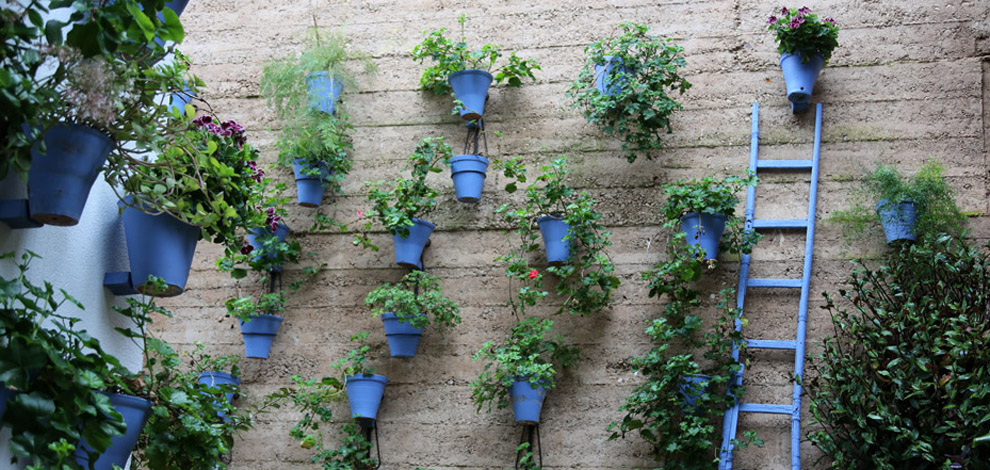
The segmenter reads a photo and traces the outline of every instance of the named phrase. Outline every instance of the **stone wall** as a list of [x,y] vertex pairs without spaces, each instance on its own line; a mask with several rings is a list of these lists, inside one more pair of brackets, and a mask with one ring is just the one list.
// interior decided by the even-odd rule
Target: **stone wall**
[[[324,202],[326,212],[349,222],[360,208],[367,210],[363,181],[397,177],[402,160],[424,136],[444,136],[458,150],[466,132],[459,118],[449,115],[449,101],[416,90],[422,68],[409,54],[426,29],[458,30],[457,17],[466,13],[468,44],[496,43],[542,64],[537,81],[517,89],[493,88],[486,114],[488,128],[504,135],[489,138],[490,157],[521,155],[530,166],[540,166],[558,154],[569,156],[572,184],[594,195],[612,235],[611,254],[622,282],[614,307],[592,318],[556,318],[557,330],[584,350],[581,368],[567,372],[547,400],[542,427],[543,458],[547,468],[633,468],[651,465],[638,438],[608,442],[607,424],[622,417],[617,410],[639,379],[629,368],[630,358],[649,349],[645,323],[662,311],[660,302],[649,298],[639,274],[662,258],[663,235],[659,229],[660,185],[678,179],[743,173],[748,164],[751,104],[761,102],[761,156],[804,159],[812,153],[814,115],[793,116],[786,101],[775,45],[763,23],[780,5],[762,0],[555,2],[428,0],[282,2],[193,0],[183,15],[187,36],[183,49],[209,87],[204,95],[221,117],[245,123],[251,139],[272,162],[277,126],[258,95],[259,74],[266,60],[300,51],[303,34],[313,22],[342,31],[356,48],[370,53],[380,72],[343,95],[354,124],[354,168],[340,195]],[[363,297],[379,283],[397,281],[406,271],[392,264],[391,242],[382,231],[372,236],[383,248],[377,254],[351,245],[351,235],[328,232],[292,235],[326,264],[316,280],[292,298],[270,360],[242,359],[245,400],[252,400],[289,383],[289,377],[333,375],[330,365],[348,349],[350,334],[370,330],[377,368],[390,379],[380,417],[382,469],[510,468],[520,430],[507,410],[477,415],[467,386],[481,370],[470,358],[487,339],[503,339],[514,319],[505,302],[510,290],[502,266],[493,262],[512,242],[492,210],[508,199],[502,178],[490,172],[481,204],[457,204],[446,173],[435,178],[445,191],[431,220],[439,227],[425,256],[427,270],[442,277],[445,292],[460,305],[465,322],[442,338],[427,330],[416,359],[389,359],[380,322],[363,305]],[[840,227],[825,220],[849,203],[854,179],[879,160],[912,172],[930,158],[941,159],[963,210],[975,213],[970,224],[973,238],[988,239],[986,163],[990,144],[990,3],[975,1],[880,0],[871,2],[828,0],[809,6],[840,21],[840,45],[816,86],[815,100],[825,103],[818,220],[808,333],[812,345],[830,331],[819,293],[835,290],[849,271],[849,257],[880,253],[882,241],[843,249]],[[685,109],[674,116],[674,129],[658,159],[627,164],[615,139],[605,138],[570,107],[563,93],[578,72],[587,43],[613,34],[624,20],[650,25],[651,33],[671,37],[685,48],[687,79],[695,85],[680,99]],[[237,325],[224,315],[223,300],[255,292],[252,282],[236,282],[213,268],[219,248],[201,242],[186,294],[163,302],[177,315],[158,327],[165,339],[183,346],[202,340],[210,352],[244,354]],[[244,435],[233,456],[235,469],[312,469],[307,453],[287,435],[296,415],[281,411],[259,417],[257,429]],[[780,469],[789,463],[789,418],[748,416],[740,426],[757,430],[767,445],[739,453],[737,468]],[[754,293],[749,296],[750,337],[767,338],[792,336],[798,293]],[[757,217],[801,218],[806,208],[808,175],[784,173],[762,179]],[[754,255],[754,276],[800,277],[804,236],[793,232],[768,232]],[[745,380],[752,402],[788,401],[791,354],[754,354]],[[293,206],[290,227],[307,228],[316,210]],[[729,261],[711,287],[736,284],[737,266]],[[809,467],[818,454],[805,442],[803,460]],[[300,276],[299,267],[289,267],[287,281]],[[290,173],[280,170],[280,178],[292,185]]]

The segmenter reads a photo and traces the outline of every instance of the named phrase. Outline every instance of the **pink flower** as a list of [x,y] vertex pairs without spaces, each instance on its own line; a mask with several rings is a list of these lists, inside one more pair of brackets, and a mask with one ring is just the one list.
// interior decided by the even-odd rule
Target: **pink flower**
[[833,26],[838,26],[836,21],[830,17],[826,17],[823,21],[824,23],[828,23],[832,25]]
[[528,275],[529,279],[533,279],[537,278],[539,274],[537,270],[533,269],[535,270],[531,270]]
[[784,16],[788,15],[789,14],[789,10],[785,7],[783,7],[781,11],[781,15]]
[[798,10],[798,14],[803,15],[810,13],[811,13],[811,11],[808,7],[804,6]]
[[364,217],[364,212],[362,209],[358,209],[357,212],[357,216],[359,219]]
[[770,25],[776,23],[778,20],[777,16],[771,15],[767,21],[767,25]]
[[790,29],[798,29],[804,21],[803,17],[798,16],[793,18],[792,19],[789,25]]

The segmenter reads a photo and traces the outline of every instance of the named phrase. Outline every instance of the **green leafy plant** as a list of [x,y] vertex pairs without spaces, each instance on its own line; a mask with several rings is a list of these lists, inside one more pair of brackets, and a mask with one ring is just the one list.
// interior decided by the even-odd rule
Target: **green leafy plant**
[[829,468],[924,469],[983,468],[990,459],[990,447],[974,445],[974,440],[990,432],[990,350],[987,346],[990,331],[990,262],[986,249],[978,249],[955,237],[944,235],[921,240],[915,245],[900,245],[883,259],[869,265],[861,261],[837,296],[825,294],[834,334],[824,340],[821,352],[812,357],[813,377],[808,388],[814,425],[807,438],[830,459]]
[[358,346],[349,351],[346,357],[341,358],[331,366],[341,372],[341,381],[346,383],[346,377],[358,375],[366,375],[374,373],[374,369],[366,365],[371,347],[365,343],[369,333],[367,332],[361,332],[351,336],[350,341],[358,341]]
[[943,177],[944,167],[936,160],[928,160],[913,178],[907,178],[896,168],[881,164],[864,176],[859,185],[854,191],[855,204],[849,209],[835,212],[828,220],[841,222],[846,242],[850,243],[867,238],[869,234],[876,233],[881,221],[878,210],[889,209],[898,210],[897,206],[900,202],[909,201],[913,202],[917,218],[916,235],[923,237],[935,237],[942,232],[957,236],[962,235],[965,224],[965,218],[960,212],[954,200],[954,192]]
[[559,335],[552,338],[547,337],[553,326],[553,320],[528,317],[519,321],[513,326],[510,336],[501,345],[495,345],[494,341],[487,341],[473,357],[473,360],[484,360],[485,364],[479,377],[471,383],[473,399],[479,412],[487,404],[487,411],[491,411],[493,404],[500,409],[509,406],[508,390],[516,380],[525,380],[533,386],[543,386],[547,391],[556,387],[555,377],[559,370],[578,363],[580,352],[578,348],[567,345]]
[[[444,36],[446,28],[430,32],[423,32],[427,35],[423,42],[414,47],[412,51],[413,59],[420,63],[429,58],[434,64],[425,69],[420,80],[420,89],[439,95],[453,94],[448,79],[451,74],[463,70],[477,69],[492,73],[496,84],[506,82],[509,87],[521,87],[523,78],[535,79],[533,72],[541,69],[534,59],[523,59],[517,56],[515,52],[510,53],[506,63],[498,69],[494,69],[496,63],[504,54],[501,47],[487,43],[479,49],[472,50],[468,47],[464,31],[464,26],[467,20],[465,15],[461,15],[458,21],[461,27],[461,40],[456,42]],[[454,113],[459,112],[460,105],[455,105]]]
[[386,283],[370,292],[365,299],[365,305],[374,307],[372,313],[376,316],[389,312],[394,314],[399,320],[415,328],[424,328],[431,322],[428,315],[432,315],[432,323],[440,334],[447,328],[452,328],[461,322],[458,306],[444,295],[439,283],[440,279],[424,272],[414,270],[404,276],[401,282],[394,284]]
[[[628,161],[633,163],[641,154],[649,159],[653,158],[655,151],[663,147],[662,135],[672,131],[670,116],[683,107],[671,96],[676,92],[683,95],[692,85],[678,73],[686,64],[681,54],[683,48],[674,44],[669,40],[648,34],[649,27],[633,23],[623,23],[621,36],[596,41],[585,48],[586,61],[576,81],[570,85],[567,94],[573,101],[573,106],[580,109],[589,123],[596,125],[607,135],[623,139],[622,149]],[[613,84],[609,93],[602,93],[596,85],[600,74],[607,74],[602,81]],[[610,72],[599,69],[608,63],[612,63]]]
[[234,317],[242,321],[246,322],[261,314],[277,315],[285,311],[286,294],[283,290],[261,294],[256,302],[254,296],[250,296],[228,299],[225,304],[227,311],[227,315]]
[[[571,229],[567,237],[571,245],[571,256],[567,262],[546,267],[544,271],[556,277],[554,292],[563,300],[557,312],[584,315],[596,313],[609,306],[612,301],[611,294],[621,283],[614,273],[614,266],[606,251],[611,233],[606,230],[600,219],[602,215],[595,210],[596,201],[587,193],[576,191],[567,184],[566,158],[562,157],[541,168],[542,173],[527,187],[525,205],[515,207],[510,203],[504,204],[494,211],[514,228],[521,242],[511,252],[495,259],[506,264],[506,275],[519,281],[522,285],[510,303],[513,309],[525,314],[526,307],[534,304],[549,293],[545,285],[545,275],[531,266],[531,254],[541,248],[541,236],[535,220],[544,215],[562,216]],[[526,181],[524,164],[517,158],[495,163],[496,167],[514,181],[506,185],[510,193],[516,191],[516,183]]]
[[827,63],[838,44],[837,40],[839,28],[834,19],[826,17],[822,20],[807,7],[803,7],[797,10],[791,10],[785,7],[781,9],[780,16],[772,15],[767,20],[768,29],[776,35],[775,39],[778,44],[778,51],[782,54],[795,54],[801,56],[803,62],[808,62],[816,55],[822,55]]
[[[390,182],[381,181],[365,182],[368,189],[368,200],[373,206],[368,214],[359,213],[361,217],[377,220],[390,234],[408,237],[409,227],[413,226],[413,219],[420,216],[437,205],[436,198],[440,193],[428,184],[426,179],[429,174],[441,172],[452,156],[452,150],[442,137],[430,137],[422,140],[411,155],[407,158],[407,167],[411,172],[411,178],[398,177]],[[372,220],[367,220],[363,227],[363,231],[355,235],[354,244],[373,249],[378,249],[367,236],[372,227]]]

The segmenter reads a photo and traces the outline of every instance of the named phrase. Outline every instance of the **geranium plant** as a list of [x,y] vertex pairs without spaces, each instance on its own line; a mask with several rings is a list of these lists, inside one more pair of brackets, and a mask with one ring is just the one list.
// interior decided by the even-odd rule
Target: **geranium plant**
[[457,305],[443,294],[438,277],[414,270],[404,276],[401,282],[393,284],[385,283],[372,291],[365,297],[365,305],[373,307],[372,312],[375,316],[391,312],[400,320],[415,328],[422,328],[432,323],[439,333],[443,333],[444,329],[452,328],[461,322]]
[[671,40],[648,34],[649,27],[633,23],[622,23],[622,35],[597,41],[585,48],[586,60],[577,80],[570,85],[567,94],[573,101],[573,106],[579,108],[589,123],[596,125],[607,135],[623,139],[622,149],[628,161],[632,162],[642,155],[650,160],[663,145],[663,135],[672,131],[670,118],[674,112],[682,108],[672,95],[683,94],[692,85],[678,73],[686,64],[682,54],[683,48],[675,44]]
[[768,29],[775,34],[775,39],[778,44],[778,51],[782,54],[792,54],[799,55],[803,62],[808,62],[816,55],[821,55],[827,63],[838,44],[837,40],[839,28],[835,20],[828,17],[821,19],[807,7],[794,10],[783,7],[779,15],[771,15],[767,21]]

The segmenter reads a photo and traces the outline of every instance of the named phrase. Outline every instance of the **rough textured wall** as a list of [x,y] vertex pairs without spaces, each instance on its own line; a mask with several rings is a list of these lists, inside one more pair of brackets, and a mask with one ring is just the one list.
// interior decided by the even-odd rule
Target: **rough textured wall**
[[[274,123],[258,96],[259,73],[266,59],[300,51],[302,35],[315,15],[320,25],[338,28],[377,62],[380,73],[344,95],[355,125],[354,169],[339,196],[324,203],[341,219],[350,221],[359,208],[367,209],[362,181],[396,177],[400,162],[422,137],[441,135],[458,148],[465,132],[460,120],[449,114],[449,101],[416,90],[421,68],[409,55],[425,29],[457,29],[457,16],[467,13],[469,44],[495,43],[541,62],[537,82],[518,89],[493,88],[487,112],[488,127],[505,135],[489,139],[490,157],[521,155],[534,167],[561,153],[570,156],[572,184],[595,195],[613,236],[611,254],[623,283],[613,308],[594,318],[557,318],[557,331],[582,347],[585,359],[580,369],[569,371],[547,400],[542,427],[544,464],[551,468],[631,468],[651,465],[638,439],[607,442],[606,424],[621,417],[617,410],[639,379],[629,370],[629,358],[650,348],[643,327],[661,311],[658,301],[648,298],[639,274],[661,258],[663,235],[658,228],[661,184],[677,179],[742,173],[748,165],[751,103],[761,102],[762,156],[784,158],[811,156],[814,115],[792,116],[788,107],[773,38],[764,29],[765,18],[781,6],[769,1],[558,1],[539,4],[513,0],[482,2],[427,0],[282,2],[193,0],[182,17],[188,33],[184,49],[209,87],[205,96],[223,117],[245,123],[251,139],[273,160]],[[439,210],[428,218],[439,226],[424,259],[429,272],[442,276],[444,289],[460,305],[465,322],[443,338],[428,330],[416,359],[388,359],[381,324],[361,302],[378,283],[397,281],[405,271],[392,265],[391,241],[381,232],[373,237],[384,249],[376,254],[350,245],[351,235],[331,233],[295,235],[327,265],[314,283],[292,298],[270,360],[242,360],[246,398],[253,399],[288,383],[290,375],[323,376],[347,349],[350,333],[371,330],[378,370],[390,379],[380,417],[382,468],[510,468],[520,430],[508,410],[476,415],[467,386],[481,368],[469,358],[485,340],[504,338],[514,318],[504,302],[509,294],[503,268],[491,261],[511,245],[491,211],[506,199],[501,179],[490,173],[482,204],[457,204],[446,173],[435,178],[445,189]],[[818,220],[809,326],[811,343],[831,331],[821,311],[821,292],[835,289],[848,273],[848,257],[879,252],[881,242],[842,250],[840,228],[823,220],[850,200],[848,190],[864,165],[881,160],[911,172],[931,156],[942,160],[964,211],[987,211],[986,165],[990,126],[989,3],[978,1],[831,1],[809,5],[817,12],[841,22],[840,45],[818,82],[814,99],[825,104]],[[681,99],[685,109],[676,114],[668,148],[656,160],[627,164],[614,140],[603,137],[570,108],[563,93],[583,62],[584,45],[614,33],[622,21],[636,21],[686,47],[687,77],[694,85]],[[164,337],[180,344],[204,341],[212,353],[243,353],[237,325],[224,317],[223,300],[253,292],[251,282],[236,283],[212,268],[218,249],[201,242],[187,293],[165,302],[178,315],[161,326]],[[234,455],[235,469],[309,469],[308,454],[286,435],[296,416],[285,411],[261,417],[256,430],[243,436]],[[766,447],[740,453],[738,468],[785,469],[790,458],[787,417],[746,417],[741,427],[758,430]],[[756,216],[798,219],[805,211],[808,181],[804,173],[764,177]],[[753,294],[749,297],[750,337],[767,338],[792,334],[798,293]],[[755,253],[753,271],[759,276],[800,276],[803,236],[792,232],[769,232]],[[790,353],[754,354],[746,380],[751,401],[788,401]],[[306,228],[315,210],[292,207],[291,227]],[[972,236],[985,240],[990,225],[982,214],[971,219]],[[707,282],[736,284],[736,266],[727,262],[720,277]],[[806,464],[818,455],[805,443]]]

